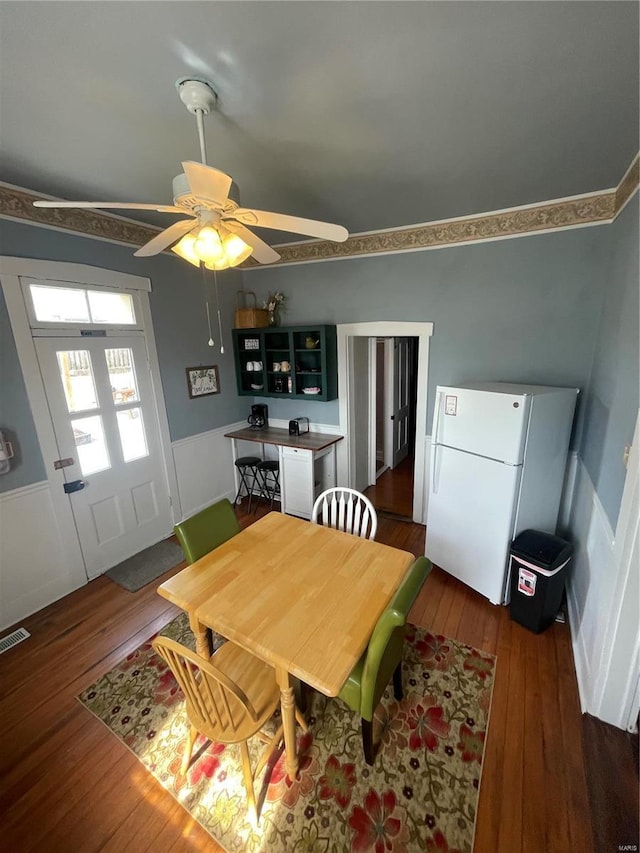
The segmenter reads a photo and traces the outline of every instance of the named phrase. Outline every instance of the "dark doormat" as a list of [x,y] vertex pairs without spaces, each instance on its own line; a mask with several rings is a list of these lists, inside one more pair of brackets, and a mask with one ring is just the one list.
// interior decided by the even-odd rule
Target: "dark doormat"
[[116,583],[127,590],[133,592],[152,582],[165,572],[174,567],[185,559],[181,547],[175,542],[171,540],[164,540],[131,557],[104,573]]

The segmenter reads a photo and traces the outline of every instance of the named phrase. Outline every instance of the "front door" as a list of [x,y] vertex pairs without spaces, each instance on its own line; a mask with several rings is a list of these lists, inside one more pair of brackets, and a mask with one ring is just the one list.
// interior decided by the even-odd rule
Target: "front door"
[[68,493],[89,578],[93,578],[127,558],[164,538],[172,531],[171,511],[144,336],[42,337],[34,340],[59,452],[57,466],[64,469],[65,489]]

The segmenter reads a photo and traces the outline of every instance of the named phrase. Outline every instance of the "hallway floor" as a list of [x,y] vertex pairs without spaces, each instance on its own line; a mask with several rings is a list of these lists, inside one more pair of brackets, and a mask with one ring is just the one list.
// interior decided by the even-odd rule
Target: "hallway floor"
[[412,455],[403,460],[395,469],[388,469],[378,478],[376,484],[367,488],[364,493],[371,501],[378,512],[388,513],[400,518],[412,520],[413,506],[413,477],[414,459]]

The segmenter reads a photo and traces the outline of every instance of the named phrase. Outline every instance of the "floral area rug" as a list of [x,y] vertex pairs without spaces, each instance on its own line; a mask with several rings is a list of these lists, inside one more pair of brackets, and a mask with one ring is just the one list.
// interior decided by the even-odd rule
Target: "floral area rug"
[[[186,776],[179,773],[188,724],[183,697],[170,671],[147,642],[80,695],[79,700],[134,752],[147,769],[227,851],[302,851],[400,853],[404,851],[471,851],[484,747],[493,682],[495,657],[410,625],[407,637],[403,665],[404,700],[397,703],[390,686],[377,710],[373,737],[379,748],[373,768],[365,764],[362,751],[360,720],[343,702],[311,691],[306,713],[310,733],[299,732],[300,773],[293,784],[286,775],[282,750],[275,753],[255,787],[261,806],[259,823],[248,811],[238,747],[197,740]],[[193,648],[193,638],[185,615],[180,615],[161,632]],[[253,767],[264,747],[258,738],[249,741]],[[225,641],[214,637],[215,648]]]

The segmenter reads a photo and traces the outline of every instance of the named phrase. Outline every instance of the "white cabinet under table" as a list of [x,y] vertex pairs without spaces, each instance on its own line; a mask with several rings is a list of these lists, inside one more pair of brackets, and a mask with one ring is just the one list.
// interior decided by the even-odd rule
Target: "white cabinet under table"
[[[315,498],[326,489],[336,485],[336,463],[335,446],[344,436],[311,432],[300,436],[292,436],[284,429],[270,427],[259,430],[245,428],[224,434],[232,439],[233,459],[249,454],[244,450],[239,450],[243,442],[252,442],[262,444],[262,458],[269,458],[268,447],[274,448],[271,458],[276,454],[280,468],[281,508],[284,513],[310,519]],[[234,469],[236,476],[236,490],[238,486],[237,469]]]

